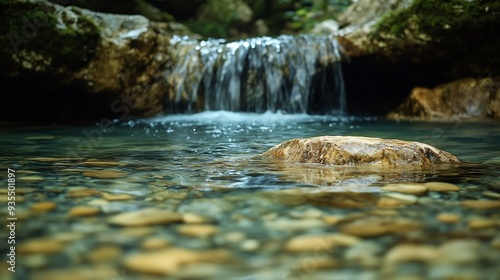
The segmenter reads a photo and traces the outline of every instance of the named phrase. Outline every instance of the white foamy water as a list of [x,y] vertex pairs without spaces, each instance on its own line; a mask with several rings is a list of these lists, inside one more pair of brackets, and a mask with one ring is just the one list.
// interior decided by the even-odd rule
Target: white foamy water
[[286,124],[305,122],[323,122],[327,121],[334,122],[347,122],[355,120],[376,120],[373,117],[367,118],[341,116],[329,115],[312,115],[303,113],[299,114],[285,114],[280,111],[276,112],[267,111],[264,113],[252,113],[236,112],[221,110],[216,111],[207,111],[191,114],[180,114],[170,115],[147,119],[136,121],[140,123],[151,123],[158,124],[172,122],[187,122],[203,124],[218,123],[270,123],[278,124],[281,123],[288,123]]
[[262,113],[266,111],[276,112],[281,110],[290,113],[337,113],[344,114],[346,110],[345,96],[341,65],[340,67],[341,55],[337,42],[332,37],[307,35],[297,36],[283,35],[276,38],[267,37],[253,38],[232,42],[214,39],[202,41],[176,36],[171,39],[173,67],[165,74],[170,86],[167,96],[169,111],[179,113],[207,110],[212,111],[220,110]]

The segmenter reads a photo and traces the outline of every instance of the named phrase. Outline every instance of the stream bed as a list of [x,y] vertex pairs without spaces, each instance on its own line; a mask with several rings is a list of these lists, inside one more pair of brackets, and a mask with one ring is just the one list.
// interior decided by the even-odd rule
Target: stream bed
[[[399,122],[367,117],[321,116],[298,114],[264,113],[260,114],[208,111],[200,113],[109,123],[104,127],[97,124],[48,125],[2,124],[0,143],[3,183],[7,181],[7,168],[15,170],[15,213],[11,216],[6,206],[0,209],[1,220],[15,216],[16,273],[9,273],[7,261],[0,263],[2,279],[270,279],[336,279],[500,279],[500,126],[492,122],[463,122],[443,123]],[[358,168],[341,178],[328,174],[332,167],[277,162],[258,156],[275,145],[290,139],[324,135],[344,135],[389,138],[424,142],[451,153],[467,163],[458,168],[422,170],[417,174],[379,174],[368,169]],[[390,184],[413,184],[427,185],[429,192],[414,194],[384,191],[380,188]],[[0,249],[5,253],[10,249],[6,242],[9,232],[2,230]],[[3,205],[7,204],[7,184],[1,189]]]

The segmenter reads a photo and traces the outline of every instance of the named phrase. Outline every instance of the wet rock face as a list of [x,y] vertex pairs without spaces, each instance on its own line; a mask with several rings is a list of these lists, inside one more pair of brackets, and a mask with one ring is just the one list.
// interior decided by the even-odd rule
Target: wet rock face
[[384,17],[388,17],[397,10],[406,9],[410,6],[412,0],[402,0],[380,1],[362,0],[354,3],[343,13],[339,17],[339,24],[343,27],[338,34],[339,41],[344,48],[347,55],[353,57],[369,55],[380,55],[388,58],[394,60],[400,59],[401,47],[405,47],[419,45],[426,42],[423,40],[414,40],[419,37],[426,38],[429,36],[423,34],[418,34],[415,37],[415,30],[411,30],[407,35],[402,38],[394,36],[390,34],[379,34],[377,25]]
[[[349,111],[358,110],[362,113],[368,112],[372,114],[385,115],[402,103],[415,87],[411,98],[398,111],[398,117],[416,117],[427,120],[434,119],[446,119],[450,117],[479,118],[497,114],[490,107],[498,107],[498,102],[489,103],[493,93],[486,93],[482,82],[470,83],[471,89],[461,89],[464,93],[452,94],[453,98],[446,97],[446,90],[443,94],[421,87],[431,87],[468,77],[494,77],[500,75],[500,60],[497,54],[500,47],[500,1],[469,1],[451,0],[447,1],[427,0],[359,0],[352,3],[338,18],[340,30],[333,33],[341,46],[344,54],[352,59],[345,66],[346,88],[349,93],[347,102]],[[372,113],[370,108],[385,108]],[[369,82],[360,83],[356,82],[365,79]],[[367,91],[373,92],[369,95],[363,94]],[[399,95],[392,93],[401,93],[407,96]],[[375,73],[384,73],[379,76]]]
[[340,31],[335,33],[348,56],[355,57],[371,55],[379,56],[394,61],[408,60],[417,63],[425,63],[443,59],[450,63],[449,74],[455,78],[476,75],[486,76],[492,73],[496,75],[499,63],[496,54],[500,44],[498,29],[500,5],[495,1],[463,1],[455,0],[445,1],[423,0],[361,0],[353,3],[344,13],[339,16],[339,23],[342,27]]
[[[165,32],[164,24],[152,22],[142,16],[118,15],[99,13],[71,6],[67,7],[43,1],[23,0],[21,1],[3,1],[1,16],[7,21],[0,29],[0,53],[2,57],[0,61],[0,77],[12,83],[19,100],[13,101],[26,102],[37,100],[33,97],[47,94],[42,101],[63,99],[59,110],[78,111],[85,98],[93,98],[99,96],[108,101],[104,106],[117,115],[152,116],[161,112],[163,108],[163,96],[167,82],[161,75],[168,61],[168,48],[170,35]],[[54,96],[57,91],[65,92],[59,96]],[[35,81],[29,87],[25,81]],[[47,105],[39,103],[39,108]],[[101,105],[89,102],[95,106]]]
[[467,78],[438,86],[432,89],[420,87],[414,88],[408,98],[395,110],[387,116],[392,119],[441,120],[448,121],[462,119],[485,119],[489,118],[500,119],[500,83],[491,78],[478,79],[472,78]]
[[355,166],[362,165],[371,165],[383,167],[412,166],[430,166],[436,164],[456,164],[461,162],[458,158],[449,153],[423,143],[405,141],[393,139],[386,139],[362,137],[342,136],[323,136],[319,137],[289,140],[272,148],[262,155],[291,162],[306,163],[318,163],[330,165]]
[[[464,36],[471,35],[478,31],[485,30],[485,36],[490,35],[486,29],[495,27],[496,13],[499,7],[495,4],[487,3],[480,1],[470,1],[466,3],[459,1],[405,0],[376,1],[363,0],[357,1],[339,16],[339,22],[344,28],[340,34],[359,48],[365,53],[374,53],[399,57],[417,53],[425,55],[425,50],[442,48],[438,52],[429,55],[435,57],[446,55],[445,50],[453,53],[460,50],[448,49],[455,46],[459,43],[463,46],[473,44],[475,40],[479,40],[483,43],[492,43],[494,38],[475,37],[468,40]],[[478,19],[476,13],[485,16]],[[462,42],[456,42],[458,36]]]

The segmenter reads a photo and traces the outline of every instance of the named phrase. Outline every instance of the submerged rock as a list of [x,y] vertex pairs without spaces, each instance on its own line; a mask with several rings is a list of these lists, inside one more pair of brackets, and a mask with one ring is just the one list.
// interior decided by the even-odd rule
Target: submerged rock
[[323,136],[319,137],[307,138],[289,140],[274,147],[264,153],[263,155],[272,158],[285,160],[290,162],[305,163],[318,163],[330,165],[352,166],[365,165],[370,165],[384,167],[413,166],[430,166],[436,164],[456,164],[461,162],[457,157],[445,151],[440,150],[432,146],[422,143],[392,139],[346,136]]
[[195,263],[229,263],[235,259],[228,250],[218,249],[206,251],[198,251],[180,248],[169,248],[154,252],[139,253],[128,256],[124,262],[124,266],[132,271],[148,274],[159,275],[168,275],[176,271],[183,266]]

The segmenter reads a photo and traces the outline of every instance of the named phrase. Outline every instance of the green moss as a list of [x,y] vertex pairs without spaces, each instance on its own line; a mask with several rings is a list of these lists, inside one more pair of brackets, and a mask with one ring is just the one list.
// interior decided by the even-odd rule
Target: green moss
[[99,29],[89,18],[79,14],[76,20],[63,16],[64,24],[60,24],[55,14],[55,9],[44,2],[20,2],[8,0],[0,0],[0,17],[4,20],[4,24],[0,25],[0,51],[2,58],[1,64],[5,66],[11,66],[16,64],[12,59],[13,55],[22,51],[32,51],[51,61],[51,66],[55,69],[61,68],[74,70],[83,67],[91,60],[95,53],[95,49],[98,44],[100,39]]
[[499,32],[493,27],[498,27],[500,20],[500,1],[476,1],[454,0],[415,0],[408,8],[393,11],[388,14],[379,21],[376,28],[379,32],[389,33],[395,36],[401,36],[405,30],[411,27],[410,19],[415,18],[420,31],[436,39],[449,39],[455,36],[474,36],[476,31],[488,34]]
[[[375,27],[376,32],[372,32],[372,39],[388,42],[390,52],[392,46],[395,52],[400,52],[402,47],[409,56],[428,57],[440,57],[449,60],[452,67],[452,72],[462,75],[479,75],[500,74],[500,21],[500,1],[486,0],[467,1],[463,0],[414,0],[408,8],[396,10],[389,13],[378,22]],[[400,45],[401,42],[407,42],[405,38],[407,29],[413,36],[422,33],[430,37],[431,41],[423,45],[408,44]],[[388,37],[397,40],[392,42]]]
[[195,33],[200,35],[205,38],[226,38],[229,36],[227,32],[229,28],[229,24],[223,22],[205,21],[193,21],[185,23],[186,28],[187,27]]

